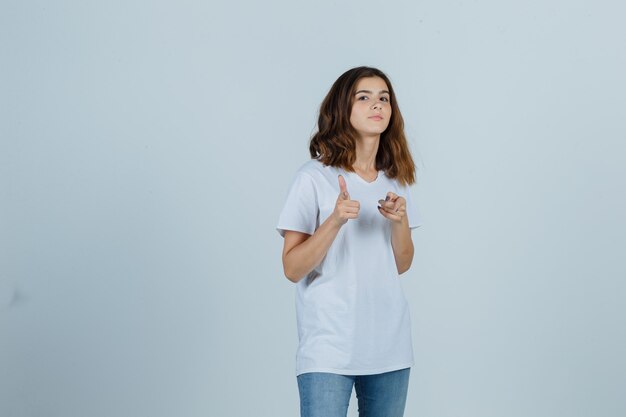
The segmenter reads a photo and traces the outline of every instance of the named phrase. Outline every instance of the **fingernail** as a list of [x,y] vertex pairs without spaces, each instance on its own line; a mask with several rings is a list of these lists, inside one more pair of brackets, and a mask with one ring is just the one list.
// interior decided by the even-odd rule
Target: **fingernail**
[[389,196],[386,196],[385,201],[388,201],[389,200]]

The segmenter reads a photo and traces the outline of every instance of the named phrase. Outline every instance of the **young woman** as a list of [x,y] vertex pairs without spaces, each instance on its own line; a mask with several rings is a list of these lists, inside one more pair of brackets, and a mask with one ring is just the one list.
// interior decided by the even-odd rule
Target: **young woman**
[[420,225],[419,214],[411,199],[408,186],[415,182],[415,168],[403,130],[403,121],[391,83],[384,73],[375,68],[358,67],[347,71],[338,78],[321,104],[317,132],[310,141],[311,159],[298,169],[279,219],[277,230],[285,238],[282,259],[285,276],[297,285],[296,304],[299,345],[296,357],[296,373],[300,397],[301,417],[345,417],[353,386],[357,392],[359,415],[371,417],[401,417],[404,412],[410,370],[413,358],[409,309],[398,276],[410,268],[414,251],[410,230]]

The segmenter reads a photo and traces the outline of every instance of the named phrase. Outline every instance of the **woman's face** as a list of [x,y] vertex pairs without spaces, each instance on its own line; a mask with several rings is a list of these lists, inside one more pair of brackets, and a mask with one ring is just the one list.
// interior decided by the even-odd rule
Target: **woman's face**
[[354,127],[361,137],[374,136],[378,136],[383,133],[389,124],[392,111],[390,101],[390,94],[387,86],[384,80],[379,77],[366,77],[359,80],[356,85],[350,119],[351,125]]

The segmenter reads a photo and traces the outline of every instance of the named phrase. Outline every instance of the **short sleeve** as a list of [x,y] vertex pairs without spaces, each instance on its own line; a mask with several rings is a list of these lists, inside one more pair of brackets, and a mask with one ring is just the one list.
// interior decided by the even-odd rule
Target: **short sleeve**
[[318,208],[317,195],[314,180],[312,176],[300,170],[297,174],[289,189],[285,203],[279,217],[278,223],[276,229],[283,238],[286,230],[291,230],[306,233],[312,235],[316,230],[318,214]]
[[412,191],[410,187],[405,187],[405,197],[406,201],[407,213],[409,224],[409,229],[414,229],[422,225],[422,220],[421,215],[412,197]]

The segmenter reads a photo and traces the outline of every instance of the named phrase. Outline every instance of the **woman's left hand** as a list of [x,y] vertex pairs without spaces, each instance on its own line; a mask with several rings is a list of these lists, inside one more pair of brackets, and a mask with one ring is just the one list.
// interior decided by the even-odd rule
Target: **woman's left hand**
[[385,217],[391,221],[401,223],[406,214],[406,199],[392,192],[388,192],[387,195],[386,200],[380,200],[377,202],[381,205],[378,208],[379,212]]

